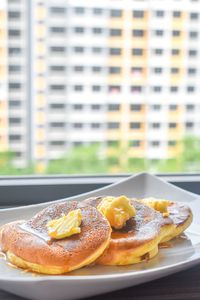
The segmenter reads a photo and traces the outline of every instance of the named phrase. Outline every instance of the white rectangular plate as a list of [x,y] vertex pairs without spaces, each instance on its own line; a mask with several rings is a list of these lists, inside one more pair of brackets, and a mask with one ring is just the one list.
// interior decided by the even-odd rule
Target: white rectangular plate
[[[186,239],[179,238],[174,240],[171,248],[161,249],[156,257],[148,262],[141,263],[136,265],[107,267],[109,266],[98,266],[86,267],[63,276],[58,276],[36,275],[17,269],[10,267],[5,260],[0,259],[0,288],[13,293],[30,299],[41,300],[67,300],[82,298],[135,285],[165,276],[190,267],[200,262],[200,222],[198,216],[200,212],[200,197],[195,194],[187,192],[146,173],[130,177],[118,183],[87,193],[73,197],[68,198],[65,200],[83,200],[90,196],[105,195],[119,195],[124,194],[130,197],[140,198],[152,196],[177,201],[186,202],[193,209],[194,219],[192,224],[186,232]],[[29,218],[45,207],[54,202],[11,209],[5,209],[0,211],[0,225],[15,220]]]

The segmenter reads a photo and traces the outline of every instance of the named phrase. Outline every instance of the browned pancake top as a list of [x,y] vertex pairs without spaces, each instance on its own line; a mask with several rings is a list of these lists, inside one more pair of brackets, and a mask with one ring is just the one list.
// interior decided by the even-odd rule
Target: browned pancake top
[[[110,246],[115,246],[119,249],[128,249],[137,247],[150,241],[157,237],[159,234],[161,227],[167,225],[171,225],[172,221],[168,218],[163,218],[162,214],[145,205],[140,202],[135,200],[131,200],[132,205],[136,208],[136,216],[127,221],[126,226],[120,230],[113,230],[111,236],[111,242]],[[89,198],[83,202],[96,207],[102,201],[103,197],[97,197]]]
[[[54,204],[44,209],[27,222],[15,222],[5,225],[2,232],[1,243],[4,251],[10,251],[27,261],[45,265],[61,265],[66,264],[70,266],[76,264],[78,264],[90,256],[109,238],[110,232],[110,227],[107,220],[95,208],[79,202],[75,202],[65,201],[65,202]],[[82,216],[81,229],[81,233],[59,240],[49,240],[46,226],[47,222],[71,211],[76,209],[81,209]]]

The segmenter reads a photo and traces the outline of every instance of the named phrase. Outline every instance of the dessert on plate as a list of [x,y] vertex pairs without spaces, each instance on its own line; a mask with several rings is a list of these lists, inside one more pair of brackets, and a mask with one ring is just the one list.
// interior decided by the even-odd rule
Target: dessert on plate
[[6,255],[8,260],[15,266],[35,272],[45,274],[62,274],[88,265],[92,263],[104,265],[126,265],[138,263],[152,258],[159,252],[159,244],[168,241],[182,233],[192,223],[192,211],[187,205],[180,203],[161,199],[147,198],[136,200],[123,195],[118,197],[110,196],[100,196],[87,199],[81,202],[71,201],[65,201],[53,204],[44,209],[29,220],[25,221],[24,220],[16,221],[3,225],[0,229],[0,243],[1,249]]

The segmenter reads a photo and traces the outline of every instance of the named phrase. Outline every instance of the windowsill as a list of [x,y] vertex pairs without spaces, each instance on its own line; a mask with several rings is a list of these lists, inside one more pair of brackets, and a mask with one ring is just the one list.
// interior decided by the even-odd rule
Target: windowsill
[[[114,183],[127,178],[131,174],[121,174],[117,175],[76,175],[38,176],[26,176],[16,177],[12,176],[0,177],[0,206],[3,207],[13,206],[34,204],[64,198],[83,193]],[[200,174],[158,174],[159,177],[179,187],[195,193],[200,194]]]

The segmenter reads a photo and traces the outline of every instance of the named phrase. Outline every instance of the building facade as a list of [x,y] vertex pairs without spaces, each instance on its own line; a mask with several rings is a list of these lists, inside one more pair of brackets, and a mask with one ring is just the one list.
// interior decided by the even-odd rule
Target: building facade
[[98,3],[91,0],[51,0],[47,1],[19,0],[9,0],[0,2],[0,88],[1,92],[0,107],[0,150],[9,149],[16,153],[15,165],[22,167],[33,161],[37,162],[38,171],[42,171],[49,161],[61,157],[71,147],[83,144],[102,143],[110,155],[126,152],[120,159],[144,158],[155,159],[171,158],[179,155],[181,148],[181,140],[186,133],[198,135],[200,131],[200,86],[198,80],[200,73],[200,1],[184,0],[180,1],[132,0],[103,0]]

